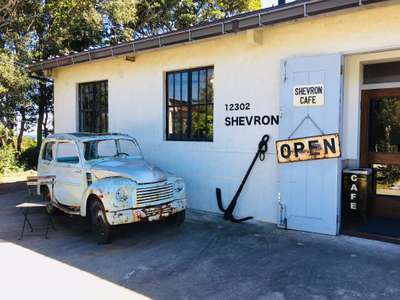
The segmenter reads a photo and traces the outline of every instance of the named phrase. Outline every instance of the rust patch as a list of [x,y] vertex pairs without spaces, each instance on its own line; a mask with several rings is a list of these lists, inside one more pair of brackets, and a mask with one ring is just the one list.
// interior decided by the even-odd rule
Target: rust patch
[[276,148],[278,163],[286,163],[303,161],[336,158],[341,156],[340,142],[338,134],[325,135],[313,136],[301,138],[277,141],[276,144]]

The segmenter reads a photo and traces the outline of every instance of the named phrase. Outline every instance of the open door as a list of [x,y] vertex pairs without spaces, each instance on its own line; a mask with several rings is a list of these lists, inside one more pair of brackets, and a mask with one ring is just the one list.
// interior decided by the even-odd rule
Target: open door
[[[282,65],[281,106],[281,118],[279,130],[279,136],[281,140],[326,134],[340,133],[341,129],[342,67],[342,56],[338,54],[307,57],[297,57],[286,60]],[[335,235],[338,231],[338,219],[340,199],[340,176],[341,172],[340,157],[331,159],[317,160],[279,164],[281,202],[285,205],[288,229],[292,229]],[[323,86],[325,99],[316,105],[309,105],[299,106],[294,104],[293,89],[297,86],[308,86],[311,85]],[[306,116],[310,117],[302,123]]]
[[[372,168],[374,172],[372,189],[368,199],[368,214],[370,218],[378,220],[383,217],[389,220],[396,220],[394,227],[398,227],[400,223],[400,88],[391,88],[389,89],[366,90],[362,92],[362,100],[361,141],[360,162],[361,166]],[[389,228],[381,231],[383,235],[386,230],[390,234],[393,230],[394,236],[398,236],[400,231]],[[382,221],[382,225],[376,227],[385,227]]]

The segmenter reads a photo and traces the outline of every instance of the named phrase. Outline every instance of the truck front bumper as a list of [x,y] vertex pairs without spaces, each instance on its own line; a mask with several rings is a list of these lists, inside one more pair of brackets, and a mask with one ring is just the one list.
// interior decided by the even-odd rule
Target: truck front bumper
[[168,217],[178,212],[182,211],[186,209],[186,199],[178,199],[180,200],[175,200],[166,204],[162,204],[154,206],[148,207],[128,209],[118,211],[106,212],[107,221],[111,225],[116,225],[125,224],[144,221],[157,221]]

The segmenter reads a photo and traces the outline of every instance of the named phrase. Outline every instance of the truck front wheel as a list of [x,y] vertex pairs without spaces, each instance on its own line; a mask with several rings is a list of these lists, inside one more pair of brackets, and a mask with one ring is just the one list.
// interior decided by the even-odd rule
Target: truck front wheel
[[96,201],[92,203],[90,211],[91,211],[91,219],[92,231],[94,235],[95,238],[99,244],[105,244],[110,242],[111,240],[111,227],[107,222],[105,214],[104,209],[101,203],[97,201]]
[[167,224],[174,226],[179,226],[184,222],[185,218],[185,210],[178,212],[170,216],[166,219]]

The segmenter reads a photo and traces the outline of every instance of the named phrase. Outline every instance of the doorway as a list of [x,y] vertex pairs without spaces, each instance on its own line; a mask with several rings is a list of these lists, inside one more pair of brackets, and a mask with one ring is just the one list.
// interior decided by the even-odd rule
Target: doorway
[[362,91],[361,112],[360,166],[373,169],[372,187],[369,192],[367,205],[368,209],[368,216],[366,224],[361,226],[356,230],[362,233],[368,234],[375,238],[396,240],[400,243],[400,88],[389,88],[385,89],[366,90]]

